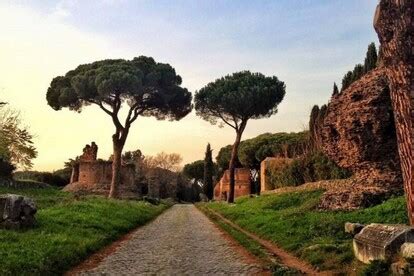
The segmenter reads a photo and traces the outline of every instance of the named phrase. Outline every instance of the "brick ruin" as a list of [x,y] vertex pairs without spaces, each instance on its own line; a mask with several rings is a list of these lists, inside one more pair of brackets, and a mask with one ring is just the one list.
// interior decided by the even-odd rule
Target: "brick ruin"
[[[235,198],[248,195],[251,193],[251,180],[250,169],[244,168],[236,168],[235,171],[235,185],[234,190],[235,194]],[[222,200],[226,201],[229,193],[230,185],[230,174],[229,170],[226,170],[223,175],[219,182],[215,185],[214,192],[214,200]]]
[[407,206],[410,223],[414,225],[414,195],[413,186],[414,182],[413,178],[414,132],[414,28],[414,0],[381,0],[378,5],[375,13],[374,22],[374,27],[378,35],[381,44],[380,51],[380,57],[390,84],[391,96],[391,100],[395,116],[395,123],[397,132],[398,146],[404,182],[404,187],[407,198]]
[[[66,191],[88,194],[108,195],[109,193],[112,174],[112,161],[97,160],[97,155],[98,147],[93,141],[90,145],[86,145],[81,156],[78,157],[78,162],[73,166],[72,170],[71,181],[64,189]],[[121,169],[121,183],[119,187],[119,194],[120,198],[136,198],[140,196],[139,188],[135,180],[135,165],[126,165],[124,164]]]

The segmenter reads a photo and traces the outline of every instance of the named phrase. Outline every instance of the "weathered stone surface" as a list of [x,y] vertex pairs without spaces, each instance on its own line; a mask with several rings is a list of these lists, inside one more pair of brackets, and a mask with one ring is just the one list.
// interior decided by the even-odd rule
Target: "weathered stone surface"
[[19,229],[23,227],[29,227],[34,225],[35,221],[36,206],[33,200],[29,198],[20,195],[10,194],[0,195],[0,228],[13,229]]
[[392,104],[395,116],[398,144],[402,170],[404,178],[404,186],[407,198],[407,206],[410,223],[414,225],[414,180],[413,176],[414,142],[414,99],[413,95],[414,87],[414,1],[410,0],[381,0],[377,7],[374,19],[374,26],[379,38],[381,44],[380,51],[381,63],[385,67],[387,76],[390,83]]
[[91,145],[86,145],[83,150],[83,154],[78,158],[82,161],[96,161],[97,157],[98,146],[94,143],[96,142],[92,142]]
[[260,264],[248,258],[242,249],[237,250],[212,222],[193,205],[187,205],[177,204],[159,216],[155,220],[140,228],[132,234],[131,238],[121,243],[114,253],[104,258],[98,266],[88,271],[81,271],[79,275],[204,275],[267,275]]
[[351,235],[355,235],[359,233],[365,226],[365,225],[358,223],[354,223],[346,222],[345,225],[345,232],[351,234]]
[[328,106],[327,114],[324,120],[322,131],[322,146],[324,153],[337,163],[341,167],[349,169],[357,176],[367,179],[372,179],[378,175],[382,177],[383,173],[392,172],[400,169],[395,128],[389,88],[388,82],[383,68],[379,68],[371,71],[337,96],[333,97]]
[[414,243],[406,242],[408,243],[404,243],[401,247],[401,256],[406,259],[409,260],[414,260]]
[[406,242],[414,242],[414,229],[406,225],[396,225],[370,224],[362,229],[362,231],[354,237],[353,244],[354,253],[358,260],[365,263],[369,263],[374,260],[389,260],[397,256],[402,244]]
[[[251,192],[251,181],[250,170],[246,168],[237,168],[235,171],[235,182],[234,197],[236,198],[242,196],[249,195]],[[216,185],[214,189],[214,200],[227,200],[229,192],[230,186],[230,174],[229,170],[226,170],[219,182]]]
[[288,158],[274,157],[267,157],[266,159],[261,162],[260,173],[260,181],[261,187],[260,192],[272,190],[275,188],[272,184],[270,180],[271,177],[271,173],[283,169],[292,162],[293,159]]
[[384,68],[377,68],[364,76],[338,95],[333,97],[329,104],[322,128],[322,149],[327,156],[340,166],[351,170],[354,176],[347,187],[326,192],[322,197],[320,207],[324,209],[341,209],[348,210],[368,206],[379,203],[391,195],[403,193],[402,178],[397,145],[397,140],[389,86]]

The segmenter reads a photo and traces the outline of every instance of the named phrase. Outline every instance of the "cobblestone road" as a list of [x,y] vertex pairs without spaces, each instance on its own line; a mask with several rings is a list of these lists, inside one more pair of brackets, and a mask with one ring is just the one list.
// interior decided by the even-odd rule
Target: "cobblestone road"
[[84,275],[249,275],[260,274],[261,270],[259,266],[247,261],[230,243],[208,218],[192,205],[175,205],[152,222],[136,231],[130,239],[122,243],[115,253],[106,257],[96,268],[80,273]]

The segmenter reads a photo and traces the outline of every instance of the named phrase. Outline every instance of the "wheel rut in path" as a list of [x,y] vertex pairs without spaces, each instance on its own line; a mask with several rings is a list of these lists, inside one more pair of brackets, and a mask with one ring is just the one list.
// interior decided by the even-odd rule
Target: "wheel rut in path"
[[239,250],[235,250],[234,246],[212,222],[193,205],[187,204],[176,204],[153,221],[130,234],[127,239],[121,242],[113,253],[106,256],[92,269],[78,271],[69,274],[86,275],[256,275],[267,274],[259,262],[254,262]]
[[307,275],[332,275],[333,273],[329,271],[320,272],[316,270],[309,264],[303,261],[286,251],[281,248],[275,244],[267,240],[263,239],[256,235],[245,230],[236,224],[215,211],[208,209],[211,213],[220,219],[227,224],[231,226],[257,242],[266,249],[270,253],[274,254],[279,260],[282,264],[295,269]]

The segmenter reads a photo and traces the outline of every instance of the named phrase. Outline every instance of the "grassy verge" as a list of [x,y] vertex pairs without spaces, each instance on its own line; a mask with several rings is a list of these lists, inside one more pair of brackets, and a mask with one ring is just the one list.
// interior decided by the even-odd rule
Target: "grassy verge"
[[161,213],[167,206],[163,204],[156,206],[147,203],[134,201],[110,200],[98,197],[87,197],[75,200],[72,195],[53,188],[43,189],[20,189],[0,188],[0,193],[13,193],[25,195],[34,198],[38,206],[37,221],[36,228],[23,231],[14,231],[0,230],[0,275],[45,275],[60,274],[87,257],[87,256],[108,244],[138,226],[144,224]]
[[234,206],[218,202],[201,205],[211,209],[223,215],[245,229],[262,237],[272,241],[322,270],[334,270],[359,269],[363,267],[355,261],[352,251],[352,237],[344,232],[344,223],[348,221],[354,222],[367,223],[375,222],[380,223],[406,223],[407,219],[404,198],[399,196],[374,207],[350,212],[319,211],[315,209],[323,191],[309,191],[275,195],[266,195],[255,198],[239,198]]

